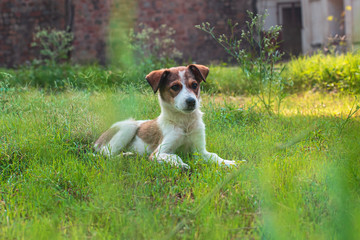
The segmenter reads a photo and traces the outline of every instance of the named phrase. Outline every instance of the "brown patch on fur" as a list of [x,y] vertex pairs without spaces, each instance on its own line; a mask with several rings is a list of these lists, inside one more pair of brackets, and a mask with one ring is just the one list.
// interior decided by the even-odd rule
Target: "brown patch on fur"
[[[200,96],[200,82],[198,82],[195,78],[194,74],[190,71],[186,71],[185,73],[186,87],[192,91],[194,92],[194,93],[197,97],[198,99]],[[193,83],[197,83],[197,87],[196,89],[192,88]]]
[[119,130],[119,128],[117,127],[112,127],[106,131],[96,140],[95,144],[99,149],[106,145],[113,137]]
[[160,129],[157,123],[156,119],[142,123],[140,126],[137,132],[137,136],[142,139],[145,143],[149,144],[151,149],[155,149],[161,142],[163,137]]
[[157,91],[161,86],[167,77],[167,76],[169,73],[169,71],[165,69],[160,69],[162,70],[157,70],[153,71],[146,76],[146,79],[153,89],[154,93],[158,92]]
[[[177,69],[181,68],[180,69],[182,68],[180,67],[176,68],[172,68],[171,67],[170,72],[167,77],[163,84],[160,88],[160,95],[163,100],[169,103],[173,103],[174,99],[182,89],[182,85],[178,71],[182,71]],[[178,84],[180,85],[179,91],[175,91],[170,88],[175,85]]]
[[205,80],[207,77],[209,72],[209,68],[205,67],[207,66],[196,64],[192,64],[187,67],[190,69],[190,70],[194,75],[196,79],[199,83],[202,81],[206,82]]

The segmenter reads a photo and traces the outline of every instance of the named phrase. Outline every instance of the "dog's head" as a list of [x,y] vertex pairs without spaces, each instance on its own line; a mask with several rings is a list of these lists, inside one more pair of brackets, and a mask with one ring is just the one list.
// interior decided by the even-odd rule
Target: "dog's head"
[[210,70],[205,66],[196,64],[192,64],[184,68],[184,66],[158,70],[153,71],[146,76],[146,79],[151,86],[155,94],[159,89],[161,100],[172,106],[177,110],[186,113],[190,113],[199,107],[200,89],[200,83],[205,80]]

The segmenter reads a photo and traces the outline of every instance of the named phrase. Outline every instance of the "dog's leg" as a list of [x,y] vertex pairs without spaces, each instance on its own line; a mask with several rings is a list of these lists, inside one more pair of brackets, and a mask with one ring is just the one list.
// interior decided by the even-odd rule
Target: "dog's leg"
[[205,132],[204,127],[203,130],[198,133],[194,138],[195,139],[194,151],[198,151],[201,155],[204,160],[208,162],[214,162],[220,165],[232,166],[237,164],[232,160],[225,160],[220,157],[215,153],[208,152],[206,149],[206,145]]
[[[95,144],[95,149],[104,155],[109,157],[112,155],[116,155],[128,145],[134,137],[138,128],[138,123],[133,120],[128,120],[116,123],[97,140]],[[108,134],[109,136],[105,136]],[[107,139],[110,138],[110,140]]]
[[205,150],[201,152],[201,154],[204,160],[210,162],[215,162],[220,165],[233,166],[233,165],[237,166],[236,165],[235,161],[231,160],[225,160],[220,157],[215,153],[211,153]]
[[183,135],[176,132],[172,132],[174,133],[167,135],[169,136],[165,136],[162,142],[157,148],[150,156],[150,160],[156,160],[160,163],[168,162],[172,165],[186,169],[190,168],[187,164],[183,162],[181,158],[175,154],[173,154],[179,146],[179,143],[183,142],[182,141]]
[[175,154],[165,153],[155,153],[154,155],[150,156],[151,161],[152,160],[156,159],[159,163],[163,163],[165,162],[170,163],[170,164],[184,169],[188,169],[191,168],[187,164],[183,162],[181,158]]

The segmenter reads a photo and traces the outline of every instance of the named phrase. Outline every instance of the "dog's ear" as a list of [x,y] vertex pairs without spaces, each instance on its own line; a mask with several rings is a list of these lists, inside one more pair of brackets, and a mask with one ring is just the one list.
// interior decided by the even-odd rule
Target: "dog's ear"
[[156,70],[149,73],[146,77],[146,79],[151,86],[154,92],[155,93],[156,93],[158,89],[159,89],[161,85],[167,77],[170,72],[169,71],[165,69],[160,69],[162,70]]
[[190,69],[190,70],[194,75],[197,81],[199,82],[203,81],[206,82],[205,80],[208,75],[209,71],[209,68],[205,67],[207,66],[196,64],[192,64],[187,67]]

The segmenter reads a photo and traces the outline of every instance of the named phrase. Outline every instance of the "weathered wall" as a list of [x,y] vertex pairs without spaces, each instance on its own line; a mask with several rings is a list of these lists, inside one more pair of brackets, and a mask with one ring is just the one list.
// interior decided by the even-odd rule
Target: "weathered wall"
[[[64,30],[69,26],[75,37],[73,44],[75,48],[71,54],[72,60],[79,63],[94,61],[106,63],[106,48],[107,36],[112,0],[0,0],[0,66],[15,67],[38,56],[38,50],[30,47],[36,26],[54,28]],[[219,34],[227,31],[227,18],[241,23],[245,21],[247,9],[253,10],[255,0],[195,0],[191,1],[175,0],[170,1],[160,0],[138,0],[137,15],[133,17],[137,19],[137,23],[143,22],[152,27],[157,27],[163,24],[173,27],[176,31],[175,39],[179,50],[183,52],[184,61],[191,62],[208,63],[213,60],[220,61],[229,57],[220,46],[208,35],[193,26],[209,21],[216,29]],[[119,1],[116,3],[121,7],[123,2]]]
[[170,1],[158,0],[138,0],[138,9],[136,18],[138,23],[145,23],[152,27],[157,27],[162,24],[166,24],[176,30],[175,39],[177,43],[177,48],[184,54],[183,61],[192,61],[200,63],[208,63],[212,61],[225,60],[228,56],[222,48],[206,33],[193,27],[204,22],[210,22],[215,28],[218,33],[223,33],[227,31],[227,20],[231,19],[235,22],[244,23],[247,15],[245,10],[253,10],[255,0],[195,0],[191,1],[175,0]]
[[105,63],[106,57],[105,47],[106,43],[108,21],[110,14],[110,6],[111,0],[101,1],[103,0],[1,0],[0,5],[0,66],[14,67],[34,58],[38,56],[38,50],[30,47],[36,27],[49,27],[64,30],[69,26],[75,37],[74,42],[74,50],[72,53],[72,59],[77,62],[97,61],[101,63]]
[[74,44],[74,50],[72,55],[72,59],[77,62],[86,62],[95,60],[102,64],[106,64],[106,46],[107,36],[110,14],[111,0],[73,0],[74,10],[73,32],[75,37]]
[[65,23],[64,12],[64,0],[55,1],[39,0],[2,0],[0,3],[0,66],[13,66],[24,63],[25,61],[38,54],[34,49],[30,47],[32,36],[36,26],[51,26],[62,29]]

